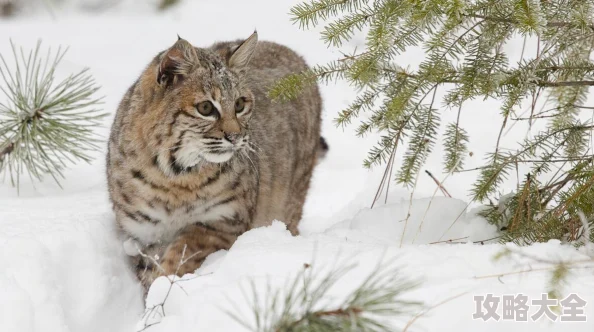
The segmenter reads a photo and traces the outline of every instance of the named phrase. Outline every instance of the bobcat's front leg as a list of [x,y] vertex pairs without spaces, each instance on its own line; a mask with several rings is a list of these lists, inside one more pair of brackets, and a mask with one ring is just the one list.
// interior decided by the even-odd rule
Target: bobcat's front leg
[[201,266],[207,256],[214,252],[223,249],[229,249],[237,238],[237,235],[223,232],[202,224],[194,224],[188,226],[181,230],[174,240],[168,245],[159,261],[159,266],[154,266],[145,273],[149,274],[141,276],[141,282],[147,289],[153,281],[160,276],[174,275],[181,276],[188,273],[192,273]]

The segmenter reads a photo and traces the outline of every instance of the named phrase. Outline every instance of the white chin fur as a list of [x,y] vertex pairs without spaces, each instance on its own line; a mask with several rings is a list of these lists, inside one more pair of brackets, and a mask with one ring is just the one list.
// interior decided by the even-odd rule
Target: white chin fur
[[234,153],[231,149],[230,151],[220,154],[215,154],[207,153],[202,155],[203,158],[207,161],[213,163],[221,163],[226,162],[231,159]]

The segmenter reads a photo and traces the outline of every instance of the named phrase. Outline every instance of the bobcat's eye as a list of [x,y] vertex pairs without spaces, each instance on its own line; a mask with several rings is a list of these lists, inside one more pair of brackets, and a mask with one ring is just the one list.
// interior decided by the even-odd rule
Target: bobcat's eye
[[237,99],[235,103],[235,109],[236,113],[240,113],[244,110],[245,106],[245,98],[243,97],[241,97]]
[[199,113],[204,116],[210,116],[214,114],[215,108],[213,104],[209,101],[206,101],[199,103],[196,107]]

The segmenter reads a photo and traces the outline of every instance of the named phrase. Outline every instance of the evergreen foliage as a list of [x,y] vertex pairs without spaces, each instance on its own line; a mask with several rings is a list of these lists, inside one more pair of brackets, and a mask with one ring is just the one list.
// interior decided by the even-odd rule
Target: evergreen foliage
[[46,175],[50,175],[59,185],[59,178],[63,176],[63,171],[68,164],[81,160],[89,163],[92,159],[89,152],[98,149],[100,140],[94,131],[106,114],[97,108],[102,99],[95,97],[98,87],[86,69],[71,75],[60,81],[56,80],[56,69],[66,52],[61,48],[54,54],[49,50],[43,55],[40,42],[34,50],[27,52],[11,43],[15,66],[10,67],[5,56],[0,53],[0,90],[4,95],[4,100],[0,100],[0,172],[3,178],[9,177],[12,184],[18,188],[21,174],[26,173],[34,180],[41,180]]
[[384,265],[379,264],[362,283],[339,303],[332,296],[337,293],[333,289],[343,282],[356,265],[348,264],[326,271],[318,270],[308,264],[283,288],[275,289],[268,287],[265,291],[259,290],[252,282],[250,295],[245,294],[252,307],[255,325],[247,324],[246,320],[231,311],[226,311],[230,316],[249,330],[256,332],[356,331],[375,332],[391,332],[400,331],[387,321],[406,316],[421,308],[421,303],[401,299],[402,295],[419,285],[402,277],[398,268],[392,262]]
[[[293,21],[305,29],[321,26],[321,38],[328,46],[340,49],[357,33],[364,33],[366,47],[326,65],[319,65],[306,72],[286,77],[270,90],[270,97],[282,100],[293,98],[307,85],[317,81],[328,82],[342,79],[359,89],[358,97],[339,114],[336,123],[343,126],[361,118],[357,133],[361,136],[375,130],[384,134],[363,163],[367,167],[393,161],[397,148],[405,148],[404,156],[396,175],[396,182],[412,187],[423,164],[438,142],[442,142],[445,153],[444,172],[460,172],[468,152],[467,144],[470,138],[459,123],[462,106],[471,99],[495,99],[501,102],[501,120],[500,133],[471,190],[473,202],[501,201],[497,204],[490,203],[484,213],[488,219],[507,230],[504,240],[528,243],[556,238],[574,241],[584,229],[578,215],[581,210],[590,221],[594,216],[594,169],[591,141],[593,125],[582,120],[584,112],[594,109],[585,105],[589,87],[594,85],[594,65],[591,56],[594,40],[594,0],[369,0],[312,0],[294,7],[291,11]],[[538,119],[547,123],[547,129],[519,143],[515,151],[500,149],[501,134],[516,121],[527,121],[531,124]],[[511,198],[500,201],[499,185],[521,165],[529,165],[530,170]],[[528,54],[523,48],[521,60],[509,58],[504,50],[511,40],[520,37],[537,43],[537,54]],[[412,47],[422,47],[426,56],[417,69],[402,68],[395,63],[395,58]],[[440,117],[444,108],[459,112],[457,122],[446,124],[443,136],[439,137]],[[537,106],[545,97],[549,110],[539,111]],[[518,115],[528,103],[530,115],[524,118]],[[443,96],[435,99],[438,88]]]

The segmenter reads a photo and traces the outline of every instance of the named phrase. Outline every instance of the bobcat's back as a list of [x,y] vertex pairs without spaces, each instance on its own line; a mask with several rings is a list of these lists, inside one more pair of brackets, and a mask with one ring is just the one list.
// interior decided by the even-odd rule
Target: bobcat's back
[[[288,47],[271,42],[261,41],[258,45],[249,64],[249,81],[257,101],[257,110],[250,125],[254,143],[258,147],[259,169],[258,205],[253,222],[255,226],[268,225],[275,219],[285,221],[292,232],[296,233],[304,202],[309,186],[310,179],[316,160],[316,150],[320,148],[320,122],[322,102],[317,85],[306,88],[297,99],[287,102],[272,102],[267,95],[270,87],[283,77],[306,70],[308,66],[302,57]],[[225,56],[241,43],[240,42],[216,43],[212,48]]]

